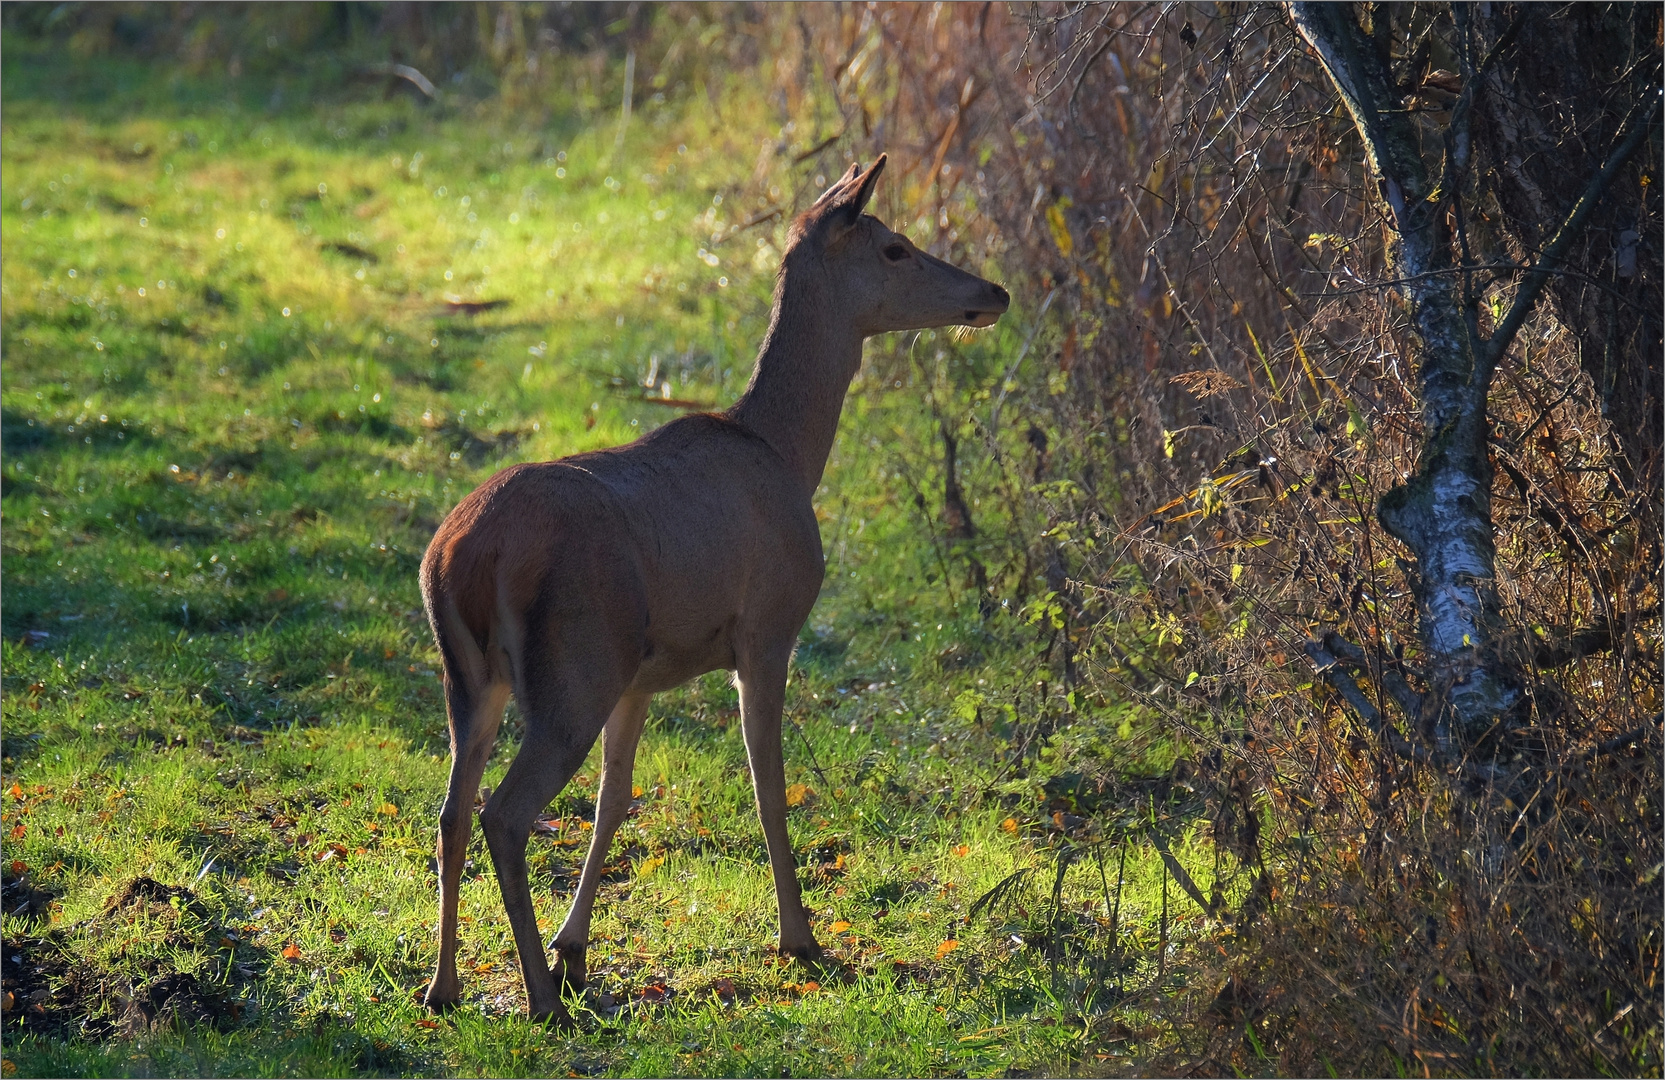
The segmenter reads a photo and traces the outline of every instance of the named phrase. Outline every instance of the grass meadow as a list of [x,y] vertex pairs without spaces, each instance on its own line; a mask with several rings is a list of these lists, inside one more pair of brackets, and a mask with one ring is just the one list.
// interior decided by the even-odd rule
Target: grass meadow
[[[621,137],[616,115],[556,101],[535,112],[383,96],[377,88],[232,83],[7,46],[0,151],[4,566],[4,1072],[9,1075],[973,1075],[1122,1069],[1169,1034],[1140,1003],[1187,978],[1176,949],[1230,929],[1206,920],[1154,851],[1078,827],[1063,742],[1048,742],[1044,608],[978,608],[923,509],[938,460],[925,394],[985,401],[1032,329],[1036,298],[1020,296],[998,328],[960,340],[932,334],[871,341],[819,499],[828,582],[798,651],[786,712],[791,829],[818,934],[843,967],[831,977],[776,963],[773,895],[747,777],[734,691],[720,672],[656,699],[637,765],[638,796],[600,896],[577,1031],[530,1024],[506,920],[479,831],[461,905],[465,1006],[435,1019],[415,1001],[435,960],[434,836],[448,762],[437,658],[420,606],[415,569],[433,530],[454,503],[501,466],[626,442],[694,405],[726,406],[742,389],[763,330],[791,201],[814,185],[816,160],[754,178],[760,138],[811,145],[740,79],[719,93],[642,101]],[[535,898],[551,935],[575,887],[599,776],[599,747],[531,841]],[[1206,891],[1213,853],[1201,836],[1173,849]],[[500,778],[519,739],[512,706],[485,784]],[[1149,816],[1184,795],[1152,787]]]

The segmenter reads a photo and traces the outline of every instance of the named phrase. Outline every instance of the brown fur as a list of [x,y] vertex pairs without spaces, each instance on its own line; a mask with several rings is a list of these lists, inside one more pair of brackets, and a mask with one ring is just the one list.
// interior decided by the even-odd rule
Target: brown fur
[[575,772],[605,727],[604,769],[593,838],[572,910],[554,941],[564,985],[582,986],[591,907],[609,843],[628,806],[635,750],[651,695],[713,669],[732,670],[740,691],[743,732],[776,887],[783,953],[813,961],[820,953],[803,908],[786,831],[780,724],[789,658],[823,581],[822,549],[812,503],[865,336],[886,330],[993,321],[1008,303],[1004,290],[930,257],[862,212],[884,158],[865,173],[853,169],[793,226],[769,331],[747,391],[728,413],[685,416],[624,447],[504,469],[463,500],[442,523],[421,564],[422,591],[443,663],[454,765],[440,826],[440,954],[426,1002],[439,1009],[460,997],[455,961],[457,895],[474,797],[509,694],[519,702],[527,727],[520,751],[480,816],[514,934],[533,1015],[566,1017],[533,914],[524,855],[531,823]]

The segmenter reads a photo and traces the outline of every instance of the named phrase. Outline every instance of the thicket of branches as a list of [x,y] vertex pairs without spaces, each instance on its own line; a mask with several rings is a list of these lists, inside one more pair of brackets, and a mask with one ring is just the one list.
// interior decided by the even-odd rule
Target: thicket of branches
[[[1455,581],[1483,596],[1485,645],[1442,655],[1430,643],[1430,567],[1377,517],[1384,499],[1446,452],[1429,423],[1433,362],[1415,281],[1401,278],[1413,240],[1372,145],[1292,12],[1271,5],[842,6],[817,12],[817,69],[835,89],[851,132],[901,157],[914,202],[936,205],[939,247],[994,246],[1046,327],[1010,380],[945,423],[938,530],[962,537],[967,579],[1002,595],[1054,594],[1054,660],[1082,708],[1060,735],[1103,791],[1126,787],[1128,741],[1090,739],[1095,695],[1143,702],[1153,730],[1185,747],[1168,780],[1201,791],[1232,882],[1201,901],[1237,931],[1207,993],[1149,1000],[1179,1025],[1178,1055],[1219,1068],[1258,1068],[1264,1055],[1288,1072],[1656,1072],[1660,1061],[1660,259],[1657,6],[1344,5],[1336,29],[1384,79],[1416,169],[1446,185],[1422,195],[1443,217],[1442,289],[1498,364],[1480,385],[1479,512],[1496,555],[1491,581]],[[960,471],[982,465],[1005,479],[1012,527],[975,533],[963,520]],[[1478,728],[1457,723],[1455,692],[1482,670],[1499,672],[1515,704]],[[1590,213],[1567,225],[1604,167]]]

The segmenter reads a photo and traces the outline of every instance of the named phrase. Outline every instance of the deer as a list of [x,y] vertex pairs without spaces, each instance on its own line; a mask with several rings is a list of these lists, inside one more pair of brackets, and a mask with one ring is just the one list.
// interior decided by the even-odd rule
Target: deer
[[[882,154],[865,171],[856,164],[792,223],[778,273],[769,325],[746,390],[727,411],[685,415],[624,446],[504,468],[459,502],[440,525],[422,560],[419,586],[441,658],[452,760],[438,831],[439,955],[424,1003],[439,1012],[461,1000],[456,962],[459,891],[475,799],[510,695],[524,720],[520,749],[478,813],[514,939],[531,1016],[562,1026],[572,1023],[562,996],[583,989],[592,909],[611,842],[631,803],[634,760],[652,696],[710,671],[728,670],[738,690],[742,733],[776,895],[781,956],[814,965],[824,960],[804,906],[788,836],[782,727],[789,663],[824,580],[824,556],[813,504],[867,337],[888,332],[993,325],[1010,304],[1006,289],[929,254],[864,211],[888,159]],[[598,736],[603,739],[603,765],[591,841],[569,913],[552,941],[553,969],[536,922],[525,857],[532,825],[586,760]]]

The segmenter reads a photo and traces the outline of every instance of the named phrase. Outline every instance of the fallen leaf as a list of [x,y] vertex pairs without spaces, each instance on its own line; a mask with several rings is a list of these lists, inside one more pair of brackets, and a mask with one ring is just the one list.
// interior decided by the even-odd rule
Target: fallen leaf
[[960,943],[954,939],[949,939],[940,944],[937,949],[936,956],[940,960],[959,947]]
[[476,965],[473,969],[475,973],[485,973],[494,969],[496,964],[490,961],[486,961]]
[[390,802],[381,805],[376,813],[386,816],[396,816],[399,812],[399,808],[394,804]]
[[294,962],[300,961],[302,957],[302,952],[298,945],[293,942],[289,942],[282,950],[282,956],[287,960]]
[[969,854],[970,850],[970,846],[962,844],[951,849],[954,856],[963,858]]
[[440,1025],[437,1021],[430,1019],[415,1020],[415,1026],[427,1029],[435,1029]]
[[16,877],[21,877],[27,870],[27,865],[20,860],[13,860],[10,867],[12,874]]
[[820,986],[818,982],[813,980],[809,980],[802,984],[801,989],[802,994],[807,994],[815,992],[819,990]]
[[640,798],[643,794],[643,788],[639,785],[633,785],[632,790],[632,798]]
[[1015,818],[1009,817],[1001,823],[1002,830],[1008,833],[1015,834],[1018,830],[1018,824]]
[[21,800],[25,797],[23,791],[18,783],[14,782],[7,794],[14,800]]
[[663,865],[665,861],[662,857],[654,856],[642,861],[637,868],[637,876],[644,876],[650,873],[659,866]]
[[20,822],[12,828],[7,835],[10,840],[15,841],[23,839],[26,834],[26,826]]
[[813,793],[807,785],[801,783],[791,785],[785,790],[787,807],[796,807],[802,805]]
[[830,927],[830,931],[835,934],[842,933],[850,929],[852,925],[849,921],[839,920],[832,923]]

